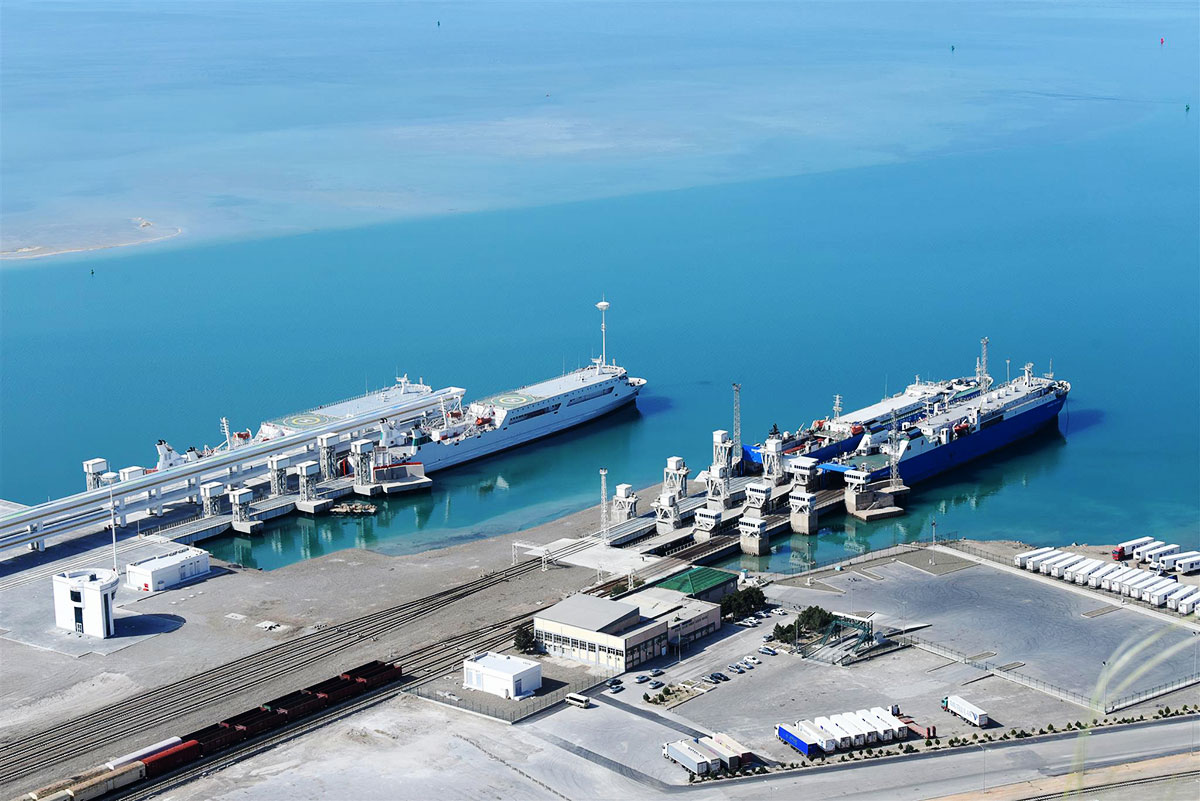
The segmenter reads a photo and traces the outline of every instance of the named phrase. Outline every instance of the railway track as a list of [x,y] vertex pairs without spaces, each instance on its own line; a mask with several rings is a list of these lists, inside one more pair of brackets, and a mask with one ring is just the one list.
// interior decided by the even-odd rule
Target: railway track
[[441,642],[429,649],[403,656],[397,661],[414,660],[414,671],[423,674],[401,684],[388,686],[347,702],[341,706],[324,710],[309,718],[285,729],[264,735],[257,739],[244,742],[217,756],[191,765],[152,782],[133,787],[113,797],[127,801],[144,801],[208,774],[260,753],[334,722],[393,698],[412,686],[423,683],[459,666],[465,654],[475,651],[501,648],[512,641],[514,628],[530,616],[521,616]]
[[[196,709],[229,698],[272,680],[292,674],[347,647],[390,633],[470,595],[541,569],[541,559],[530,559],[458,586],[307,634],[202,672],[194,676],[162,686],[134,698],[125,699],[37,733],[0,746],[0,786],[20,780],[48,764],[96,750],[121,737],[145,731],[147,719],[163,725]],[[591,544],[584,541],[558,551],[554,556],[564,556]]]

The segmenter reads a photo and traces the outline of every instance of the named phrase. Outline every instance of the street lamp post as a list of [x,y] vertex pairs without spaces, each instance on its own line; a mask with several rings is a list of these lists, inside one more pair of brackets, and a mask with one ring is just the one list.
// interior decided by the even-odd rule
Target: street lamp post
[[119,565],[118,560],[114,494],[113,489],[114,484],[119,477],[116,473],[110,471],[105,473],[101,476],[102,480],[108,485],[110,498],[110,526],[112,534],[113,562],[113,569],[119,576]]

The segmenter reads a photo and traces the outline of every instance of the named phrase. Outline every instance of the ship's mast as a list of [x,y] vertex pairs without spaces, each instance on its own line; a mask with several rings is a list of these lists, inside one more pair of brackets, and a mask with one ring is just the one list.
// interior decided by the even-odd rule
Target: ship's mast
[[988,337],[984,336],[981,340],[980,373],[981,385],[985,393],[990,387],[991,383],[991,379],[988,373],[988,346],[989,342]]
[[733,425],[733,475],[741,475],[742,450],[741,431],[740,408],[740,383],[734,382],[732,384],[734,396],[734,403],[733,412],[734,416]]
[[610,307],[610,303],[603,299],[596,304],[596,308],[600,310],[601,314],[602,350],[602,355],[600,365],[603,366],[607,363],[606,352],[606,312]]

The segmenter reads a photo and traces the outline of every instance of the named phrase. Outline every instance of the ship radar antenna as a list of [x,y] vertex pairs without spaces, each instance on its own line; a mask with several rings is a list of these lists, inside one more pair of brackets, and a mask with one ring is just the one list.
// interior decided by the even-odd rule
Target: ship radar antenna
[[833,413],[833,417],[835,421],[839,419],[843,408],[842,403],[842,397],[839,393],[834,396]]
[[1050,358],[1049,363],[1049,371],[1044,374],[1045,378],[1052,380],[1054,379],[1053,358]]
[[602,295],[602,300],[595,304],[597,309],[601,312],[602,351],[601,361],[600,364],[603,365],[607,363],[606,352],[606,311],[610,308],[611,304],[605,300]]

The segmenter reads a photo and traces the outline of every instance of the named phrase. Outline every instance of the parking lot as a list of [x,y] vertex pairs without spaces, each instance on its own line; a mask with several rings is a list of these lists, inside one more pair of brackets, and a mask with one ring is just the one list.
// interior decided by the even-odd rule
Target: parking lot
[[[823,577],[821,582],[839,592],[823,591],[802,586],[773,585],[766,590],[771,599],[793,609],[814,604],[839,612],[873,613],[872,621],[905,627],[928,624],[916,634],[969,655],[989,653],[988,660],[997,664],[1021,663],[1021,673],[1090,697],[1107,666],[1114,666],[1108,697],[1123,696],[1193,674],[1196,639],[1188,629],[1123,608],[1090,617],[1083,615],[1110,605],[1114,598],[1080,594],[1065,587],[984,565],[972,565],[939,575],[899,560],[862,571],[848,571]],[[956,558],[937,553],[936,561]]]

